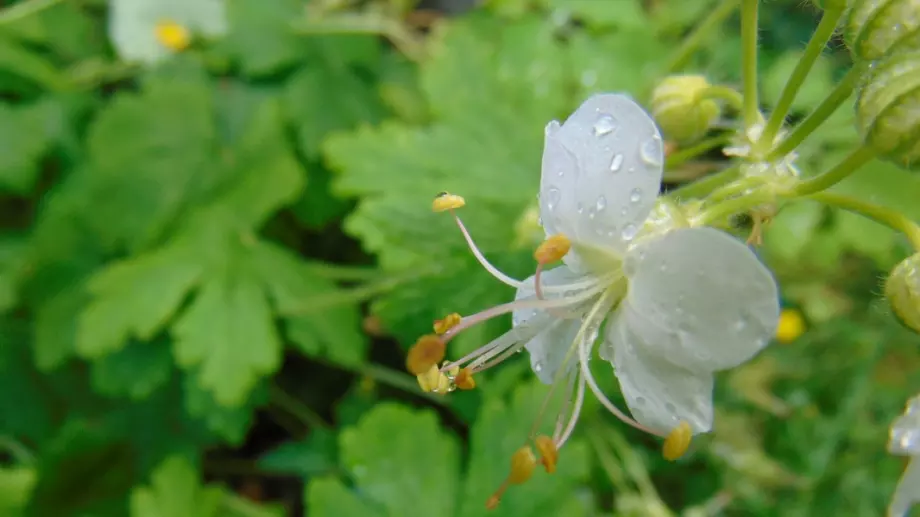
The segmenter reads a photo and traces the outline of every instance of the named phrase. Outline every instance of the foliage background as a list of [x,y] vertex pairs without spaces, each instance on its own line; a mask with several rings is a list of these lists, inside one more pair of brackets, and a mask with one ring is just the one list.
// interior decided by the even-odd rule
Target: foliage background
[[[423,396],[402,368],[405,348],[447,312],[468,313],[508,299],[512,293],[478,268],[449,219],[429,213],[432,194],[445,189],[466,196],[465,221],[491,259],[516,276],[531,272],[531,250],[541,237],[534,214],[544,124],[565,115],[593,91],[625,90],[644,100],[688,29],[716,4],[710,0],[495,0],[471,7],[468,2],[227,0],[229,33],[149,67],[119,62],[106,36],[107,1],[59,1],[25,17],[0,17],[0,516],[346,516],[485,515],[484,501],[505,475],[510,454],[523,442],[545,388],[533,382],[525,357],[517,358],[480,382],[481,389],[444,398]],[[719,378],[717,429],[678,464],[662,460],[656,442],[615,424],[590,405],[573,446],[563,451],[560,471],[512,490],[494,515],[880,515],[903,465],[884,453],[888,425],[920,385],[917,337],[901,328],[879,298],[881,278],[908,250],[898,236],[874,223],[805,202],[784,210],[768,230],[763,255],[779,277],[786,305],[804,313],[809,330],[795,342],[771,346],[754,361]],[[760,71],[766,105],[776,98],[818,18],[815,8],[798,0],[762,1]],[[920,179],[875,161],[836,188],[887,202],[919,217]],[[688,68],[721,83],[737,84],[740,69],[737,18],[711,32]],[[830,165],[857,144],[850,104],[800,150],[805,173]],[[813,72],[792,113],[798,117],[822,99],[849,62],[839,41]],[[718,152],[667,173],[672,183],[706,173],[721,161]],[[456,353],[485,342],[510,324],[503,320],[461,336]]]

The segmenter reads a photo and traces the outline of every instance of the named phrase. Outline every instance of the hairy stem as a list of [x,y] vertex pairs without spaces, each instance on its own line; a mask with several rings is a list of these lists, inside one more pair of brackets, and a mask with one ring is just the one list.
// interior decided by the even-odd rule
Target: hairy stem
[[725,134],[713,137],[701,141],[688,148],[679,150],[666,158],[666,169],[672,169],[690,160],[708,152],[714,149],[725,145],[730,142],[732,134]]
[[839,163],[836,166],[825,172],[816,176],[800,182],[789,190],[789,197],[796,197],[810,195],[825,190],[849,176],[863,165],[875,157],[876,153],[871,149],[864,146],[860,146],[849,154]]
[[667,197],[677,200],[704,197],[713,191],[735,179],[738,175],[740,168],[740,164],[735,164],[726,168],[721,171],[680,187],[668,193]]
[[872,204],[846,195],[830,192],[819,192],[806,197],[810,199],[817,201],[829,206],[837,207],[866,217],[900,232],[906,236],[915,250],[920,251],[920,225],[900,212],[886,207]]

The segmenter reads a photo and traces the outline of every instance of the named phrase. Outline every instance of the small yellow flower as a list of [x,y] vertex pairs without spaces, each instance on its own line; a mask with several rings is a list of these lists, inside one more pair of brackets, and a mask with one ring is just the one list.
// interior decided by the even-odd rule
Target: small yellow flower
[[794,309],[782,309],[776,331],[776,339],[782,343],[789,343],[797,339],[805,332],[806,328],[805,320],[800,312]]
[[163,46],[175,52],[183,51],[190,45],[191,39],[190,31],[184,26],[172,20],[162,20],[155,25],[155,33],[157,41]]

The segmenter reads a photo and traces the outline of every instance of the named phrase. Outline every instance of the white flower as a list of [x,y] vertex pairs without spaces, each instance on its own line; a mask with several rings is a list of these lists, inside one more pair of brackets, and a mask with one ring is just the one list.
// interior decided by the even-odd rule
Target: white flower
[[894,493],[888,511],[888,517],[902,517],[907,515],[912,505],[920,502],[920,458],[920,395],[908,400],[905,411],[892,425],[888,447],[890,453],[901,456],[909,456],[910,459]]
[[195,33],[210,37],[222,35],[227,31],[225,4],[223,0],[111,0],[110,5],[108,34],[120,57],[124,60],[151,63],[161,60],[187,43],[188,33]]
[[[440,338],[445,343],[462,330],[497,315],[513,312],[513,329],[487,345],[459,360],[445,364],[439,371],[447,375],[465,365],[466,376],[495,365],[523,347],[529,351],[533,370],[544,383],[568,386],[570,403],[558,419],[553,441],[558,450],[573,430],[587,388],[614,414],[631,425],[665,438],[665,457],[678,457],[686,450],[690,435],[711,430],[713,415],[713,373],[745,362],[767,345],[776,330],[780,309],[775,279],[747,246],[728,234],[712,228],[694,228],[668,205],[657,202],[664,162],[661,136],[652,118],[627,95],[601,94],[589,98],[563,124],[553,121],[546,126],[540,195],[540,213],[547,240],[535,255],[539,262],[535,275],[521,282],[507,276],[486,261],[460,220],[456,220],[476,257],[496,278],[518,290],[514,301],[460,319]],[[600,390],[588,366],[601,330],[600,357],[612,363],[632,418],[620,411]],[[460,196],[444,195],[434,201],[436,211],[463,206]],[[545,272],[542,266],[562,257],[565,264]]]

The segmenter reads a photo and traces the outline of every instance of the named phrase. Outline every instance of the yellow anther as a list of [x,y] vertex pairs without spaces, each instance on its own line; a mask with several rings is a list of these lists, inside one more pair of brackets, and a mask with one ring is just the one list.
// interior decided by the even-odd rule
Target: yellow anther
[[681,421],[668,435],[665,440],[663,446],[663,457],[670,461],[675,461],[684,455],[688,449],[691,442],[693,433],[689,424],[685,421]]
[[163,46],[173,51],[181,51],[187,48],[191,41],[191,35],[188,29],[184,26],[172,20],[161,20],[154,28],[156,40]]
[[794,309],[782,309],[776,331],[776,339],[782,343],[789,343],[797,339],[805,332],[806,328],[805,320],[800,312]]
[[537,450],[541,457],[540,462],[544,467],[547,473],[551,474],[555,472],[559,453],[555,443],[550,437],[543,435],[539,435],[534,440]]
[[473,379],[473,375],[469,368],[462,368],[454,377],[454,382],[457,388],[461,390],[473,390],[476,386],[475,380]]
[[419,375],[428,372],[433,365],[437,365],[444,358],[446,347],[444,343],[438,336],[432,335],[424,335],[410,349],[407,356],[406,365],[409,372],[415,375]]
[[537,463],[536,458],[530,446],[525,446],[520,448],[512,455],[511,462],[511,470],[508,476],[499,488],[488,499],[486,503],[486,508],[490,510],[495,509],[500,502],[502,496],[507,489],[509,485],[514,485],[521,484],[529,480],[532,475]]
[[459,324],[461,320],[461,316],[457,313],[452,313],[443,318],[434,322],[434,330],[437,335],[442,335],[452,328]]
[[441,373],[436,365],[432,365],[430,369],[426,372],[416,376],[419,386],[423,392],[430,392],[436,389],[438,386],[440,378],[443,374]]
[[565,235],[561,234],[556,234],[546,239],[537,249],[534,253],[534,257],[539,264],[548,264],[560,260],[567,254],[571,247],[571,243]]
[[441,212],[462,207],[465,206],[465,201],[463,197],[445,192],[441,192],[433,200],[432,208],[434,212]]

